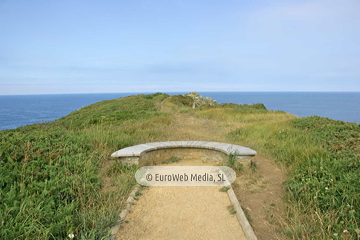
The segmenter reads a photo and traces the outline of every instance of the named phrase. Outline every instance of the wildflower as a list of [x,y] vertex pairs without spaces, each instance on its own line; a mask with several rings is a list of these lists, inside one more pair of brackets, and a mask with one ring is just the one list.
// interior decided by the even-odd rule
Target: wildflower
[[71,234],[68,235],[68,237],[72,239],[73,237],[74,239],[75,235],[71,233]]
[[328,187],[325,187],[325,190],[328,190]]

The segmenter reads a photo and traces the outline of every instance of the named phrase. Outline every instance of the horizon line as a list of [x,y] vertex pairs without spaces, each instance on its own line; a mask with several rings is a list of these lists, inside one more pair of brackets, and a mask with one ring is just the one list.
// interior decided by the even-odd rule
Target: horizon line
[[94,94],[126,94],[124,93],[133,94],[145,94],[164,93],[164,94],[171,93],[189,93],[193,92],[204,93],[360,93],[360,91],[190,91],[192,92],[184,91],[168,91],[164,92],[160,91],[156,92],[152,91],[148,92],[142,91],[138,91],[140,92],[100,92],[78,93],[46,93],[24,94],[0,94],[0,96],[22,96],[43,95],[63,95]]

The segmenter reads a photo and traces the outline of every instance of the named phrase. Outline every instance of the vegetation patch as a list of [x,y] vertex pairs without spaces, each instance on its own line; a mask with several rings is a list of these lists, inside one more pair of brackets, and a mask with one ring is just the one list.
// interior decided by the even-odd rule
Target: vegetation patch
[[317,117],[308,117],[310,118],[297,119],[292,122],[297,129],[303,130],[310,135],[312,140],[325,148],[328,154],[326,158],[319,158],[315,156],[307,161],[300,163],[292,172],[292,176],[286,186],[291,193],[291,197],[299,203],[301,207],[315,218],[317,218],[317,225],[322,227],[323,235],[337,236],[340,238],[342,233],[346,232],[354,239],[358,238],[360,214],[360,193],[359,189],[360,169],[360,124],[348,123]]
[[182,106],[191,107],[193,103],[193,99],[189,96],[179,95],[173,95],[175,96],[171,96],[168,98],[170,102],[175,104],[179,106]]
[[227,208],[229,212],[231,215],[236,214],[236,211],[233,205],[229,205]]
[[204,97],[195,92],[191,92],[191,93],[186,94],[183,96],[192,99],[192,109],[204,106],[215,106],[218,104],[217,101],[212,99],[213,98],[208,97]]
[[[65,239],[74,234],[75,239],[108,239],[108,230],[119,220],[118,216],[124,207],[126,199],[136,183],[134,177],[137,167],[132,165],[124,165],[110,159],[110,154],[119,149],[143,143],[157,141],[174,141],[185,140],[207,141],[211,140],[229,142],[249,147],[287,168],[288,180],[285,185],[288,205],[287,218],[281,231],[288,237],[294,239],[355,239],[359,238],[360,200],[359,184],[360,174],[360,125],[317,117],[301,118],[279,111],[268,111],[263,104],[247,105],[230,104],[206,105],[192,109],[195,100],[188,96],[170,96],[166,94],[157,93],[148,95],[138,95],[101,102],[83,108],[53,122],[31,125],[12,130],[0,131],[0,239]],[[235,157],[229,156],[228,165],[236,170]],[[191,121],[197,121],[201,123],[194,129]],[[249,167],[254,171],[258,168],[253,162]],[[183,116],[182,121],[177,122],[177,118]],[[184,120],[192,120],[186,125]],[[179,158],[172,158],[172,162]]]
[[4,132],[0,137],[0,185],[1,189],[0,202],[2,227],[0,232],[1,239],[30,238],[65,238],[71,231],[83,231],[93,224],[85,217],[88,213],[86,209],[87,203],[91,200],[90,196],[95,194],[101,188],[101,180],[98,175],[99,169],[99,154],[93,151],[86,137],[73,134],[58,128],[50,128],[43,131],[34,127],[27,127],[22,129]]
[[288,216],[289,229],[287,233],[291,238],[312,239],[323,239],[340,238],[345,230],[349,235],[349,239],[358,237],[360,213],[360,199],[359,184],[360,174],[359,143],[360,125],[358,124],[332,120],[314,116],[316,117],[300,118],[276,122],[254,123],[231,132],[229,137],[238,142],[244,143],[287,167],[289,171],[289,179],[285,186],[288,191],[287,197],[290,202]]
[[162,94],[132,96],[98,103],[85,107],[53,122],[31,125],[12,130],[0,131],[0,220],[1,224],[0,233],[0,239],[64,239],[73,233],[76,239],[104,239],[108,237],[108,229],[118,221],[118,217],[126,199],[131,190],[136,183],[134,176],[137,167],[123,165],[115,161],[109,163],[108,158],[112,152],[121,148],[149,141],[157,137],[167,135],[157,125],[165,126],[171,123],[171,119],[159,110],[160,102],[169,95]]
[[243,165],[239,163],[236,161],[237,157],[238,156],[234,154],[230,154],[227,158],[227,160],[226,165],[234,170],[234,171],[239,172],[243,171]]
[[218,191],[222,192],[226,192],[231,188],[229,187],[225,186],[223,187]]

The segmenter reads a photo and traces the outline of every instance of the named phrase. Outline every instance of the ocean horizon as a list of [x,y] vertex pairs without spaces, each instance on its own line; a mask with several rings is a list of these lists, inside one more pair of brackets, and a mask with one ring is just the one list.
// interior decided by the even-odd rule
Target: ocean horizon
[[[220,103],[227,103],[248,104],[263,103],[268,110],[281,111],[287,112],[300,117],[317,116],[348,122],[354,122],[360,124],[360,92],[197,92],[204,97],[210,97]],[[47,94],[25,95],[0,95],[0,130],[11,129],[31,124],[45,122],[49,122],[67,115],[74,111],[91,104],[105,100],[109,100],[137,94],[150,94],[155,92],[135,92],[133,93],[90,93],[68,94]],[[163,92],[171,95],[184,94],[188,92]]]

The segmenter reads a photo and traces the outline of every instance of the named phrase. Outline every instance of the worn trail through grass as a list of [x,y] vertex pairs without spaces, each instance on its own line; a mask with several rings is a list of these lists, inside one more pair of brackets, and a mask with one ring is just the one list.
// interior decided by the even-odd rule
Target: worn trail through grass
[[[116,239],[157,239],[161,238],[172,239],[246,239],[241,227],[235,214],[231,213],[231,203],[226,192],[220,192],[218,187],[148,187],[142,193],[138,201],[136,201],[130,213],[126,218],[126,222],[122,224]],[[228,142],[227,135],[230,130],[228,126],[220,124],[215,120],[199,118],[192,112],[183,114],[173,113],[174,119],[171,127],[172,135],[171,140],[188,140],[207,141]],[[194,165],[194,163],[180,161],[173,165]],[[260,214],[256,218],[259,222],[263,222],[262,218],[266,218]],[[163,109],[163,111],[169,111],[169,109]],[[230,126],[235,128],[238,126]]]
[[[318,117],[301,118],[279,111],[269,111],[263,104],[243,105],[229,103],[219,104],[207,104],[191,109],[201,96],[192,97],[179,95],[170,96],[166,94],[157,93],[148,95],[141,94],[97,103],[82,108],[53,122],[29,125],[17,129],[0,131],[0,223],[0,239],[66,239],[69,235],[79,239],[109,239],[109,228],[119,221],[119,214],[126,204],[126,200],[136,182],[134,178],[137,166],[124,165],[110,157],[111,153],[119,149],[148,142],[177,141],[214,141],[246,146],[258,152],[249,166],[239,170],[237,178],[232,187],[259,240],[264,239],[358,239],[360,235],[359,215],[360,198],[358,188],[360,157],[360,125]],[[191,224],[182,226],[184,230],[193,227],[200,229],[205,226],[217,232],[222,232],[222,226],[211,222],[193,225],[211,217],[205,215],[209,208],[203,209],[201,204],[187,216],[186,206],[213,200],[220,192],[205,192],[200,197],[193,193],[188,198],[186,188],[158,188],[156,193],[154,188],[148,188],[139,199],[133,210],[147,211],[144,217],[149,225],[153,218],[167,218],[170,225],[152,222],[154,229],[168,226],[169,231],[175,229],[186,216]],[[228,201],[226,197],[221,203],[208,203],[211,208],[219,207],[231,219],[232,215],[224,209]],[[159,197],[152,201],[146,200],[152,193]],[[180,195],[185,197],[183,202],[176,202]],[[163,202],[168,198],[174,201]]]

